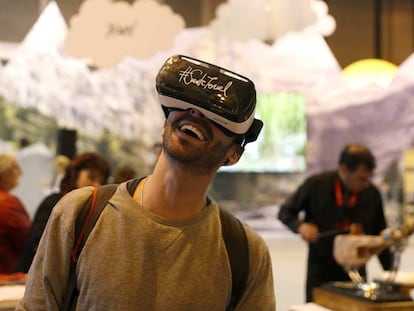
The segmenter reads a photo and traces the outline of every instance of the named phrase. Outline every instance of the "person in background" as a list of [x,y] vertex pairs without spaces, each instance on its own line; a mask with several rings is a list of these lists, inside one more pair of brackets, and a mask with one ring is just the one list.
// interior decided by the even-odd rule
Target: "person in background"
[[0,156],[0,274],[9,274],[14,272],[17,263],[22,253],[30,228],[30,218],[22,202],[17,197],[9,192],[17,186],[22,172],[16,159],[13,155],[1,153]]
[[[200,311],[204,310],[275,311],[275,304],[271,258],[267,246],[260,235],[247,226],[240,223],[240,229],[247,240],[247,252],[236,259],[250,264],[245,271],[246,282],[233,283],[232,278],[233,271],[222,233],[222,218],[218,203],[208,197],[206,192],[219,167],[237,163],[246,144],[256,140],[262,127],[262,121],[255,119],[256,93],[253,83],[248,79],[216,66],[178,54],[167,60],[157,75],[156,86],[165,115],[163,130],[163,148],[152,174],[147,177],[119,185],[100,216],[87,240],[77,261],[75,278],[79,295],[75,301],[77,310],[139,310]],[[59,202],[53,212],[28,275],[24,297],[19,303],[16,310],[60,310],[68,297],[64,295],[71,262],[75,218],[93,192],[93,188],[89,187],[71,192]],[[232,299],[232,290],[240,285],[243,289],[239,299]],[[228,214],[232,221],[238,222],[233,215]]]
[[136,170],[132,167],[128,165],[125,164],[125,165],[120,166],[116,171],[113,177],[113,183],[119,184],[120,183],[136,178],[137,176]]
[[[386,228],[386,224],[380,192],[371,180],[375,166],[375,159],[368,147],[358,144],[349,144],[344,147],[340,154],[337,170],[322,172],[308,177],[296,191],[280,208],[278,218],[293,231],[299,234],[304,241],[308,242],[309,250],[307,262],[306,302],[313,301],[313,289],[321,284],[332,281],[349,281],[350,279],[344,269],[335,260],[333,254],[333,243],[335,235],[340,233],[363,234],[369,234],[376,235]],[[389,270],[392,264],[392,254],[388,248],[378,256],[385,271]],[[361,275],[366,276],[365,268],[361,268]],[[304,211],[304,217],[299,219],[298,214]]]
[[88,186],[98,186],[107,183],[110,173],[110,167],[107,161],[99,155],[93,152],[87,152],[78,155],[66,166],[65,173],[60,184],[60,191],[52,193],[42,200],[36,211],[23,253],[16,268],[16,272],[28,272],[42,235],[52,211],[57,202],[67,193],[75,189]]

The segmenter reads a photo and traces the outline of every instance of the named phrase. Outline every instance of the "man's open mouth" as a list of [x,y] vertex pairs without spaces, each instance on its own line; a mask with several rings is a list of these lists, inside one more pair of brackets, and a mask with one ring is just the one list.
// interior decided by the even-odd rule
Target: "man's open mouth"
[[180,130],[193,137],[198,139],[202,141],[205,141],[206,139],[202,132],[194,126],[189,124],[185,124],[180,127]]

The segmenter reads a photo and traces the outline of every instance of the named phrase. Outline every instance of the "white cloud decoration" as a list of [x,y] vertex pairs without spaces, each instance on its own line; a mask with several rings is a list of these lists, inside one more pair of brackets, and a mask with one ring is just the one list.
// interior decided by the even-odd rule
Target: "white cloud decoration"
[[114,66],[126,56],[130,56],[139,59],[146,59],[151,57],[159,51],[170,49],[174,44],[174,37],[185,28],[184,19],[179,15],[175,14],[169,6],[160,4],[153,0],[138,0],[131,5],[124,1],[113,2],[109,0],[87,0],[82,5],[78,14],[71,19],[69,32],[65,44],[65,51],[72,56],[87,59],[99,67],[106,68]]
[[292,31],[300,31],[310,28],[320,33],[325,36],[332,34],[336,26],[334,18],[328,14],[328,6],[321,0],[229,0],[218,7],[216,13],[216,18],[209,24],[214,32],[228,38],[244,41],[255,39],[271,43],[285,34]]
[[310,26],[310,28],[315,30],[325,37],[330,36],[335,31],[336,27],[336,22],[334,18],[328,13],[328,7],[327,3],[321,0],[311,0],[311,9],[315,12],[316,16],[316,23]]

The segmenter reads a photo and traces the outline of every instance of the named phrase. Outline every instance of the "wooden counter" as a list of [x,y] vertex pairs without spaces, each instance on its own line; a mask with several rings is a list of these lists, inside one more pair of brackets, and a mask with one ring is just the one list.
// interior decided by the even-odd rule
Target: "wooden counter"
[[18,284],[8,285],[0,284],[0,311],[10,311],[15,310],[19,300],[23,297],[24,293],[25,286],[22,284]]
[[18,302],[16,301],[0,301],[0,311],[14,311]]
[[314,303],[329,309],[336,311],[404,311],[414,311],[414,301],[382,302],[371,302],[365,301],[336,293],[332,291],[322,288],[315,288],[313,293],[314,297]]

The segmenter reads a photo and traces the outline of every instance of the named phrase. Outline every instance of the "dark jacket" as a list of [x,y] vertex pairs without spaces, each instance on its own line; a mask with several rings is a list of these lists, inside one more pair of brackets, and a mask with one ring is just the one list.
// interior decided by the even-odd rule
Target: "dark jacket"
[[53,208],[56,204],[62,197],[62,193],[52,193],[45,198],[40,204],[35,214],[26,243],[24,248],[23,253],[17,266],[16,271],[21,272],[27,273],[30,267],[35,254],[36,250]]

